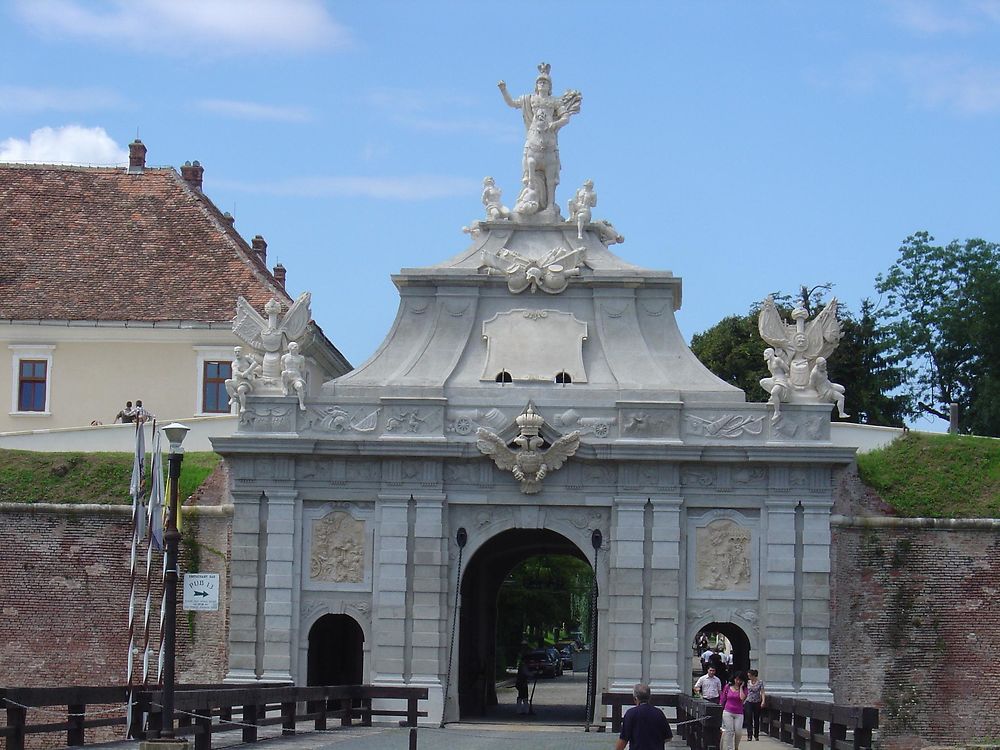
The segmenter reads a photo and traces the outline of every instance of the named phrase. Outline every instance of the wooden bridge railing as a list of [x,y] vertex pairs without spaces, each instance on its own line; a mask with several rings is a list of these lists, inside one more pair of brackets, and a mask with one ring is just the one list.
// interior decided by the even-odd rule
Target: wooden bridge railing
[[[761,716],[761,730],[769,736],[800,750],[871,750],[873,730],[878,729],[878,709],[871,707],[854,707],[787,697],[777,697],[769,695]],[[677,726],[675,733],[683,739],[692,750],[716,750],[720,747],[722,710],[719,705],[685,695],[671,694],[659,695],[653,694],[652,701],[653,705],[677,707]],[[606,693],[602,693],[602,704],[611,708],[611,715],[603,717],[603,722],[610,722],[612,731],[619,733],[624,711],[634,703],[631,693]]]
[[[356,720],[362,725],[372,725],[372,717],[400,717],[400,725],[415,727],[419,718],[428,715],[419,709],[418,702],[428,698],[427,688],[387,687],[364,685],[299,687],[271,684],[265,685],[216,685],[178,686],[175,695],[176,736],[194,735],[195,750],[211,750],[212,733],[241,729],[244,743],[257,741],[259,727],[281,724],[283,736],[294,734],[297,721],[313,721],[315,729],[326,729],[328,719],[337,718],[342,726],[351,726]],[[0,728],[7,750],[23,750],[27,734],[66,732],[67,746],[83,746],[86,741],[85,729],[124,725],[127,688],[123,686],[106,687],[0,688],[0,702],[6,707],[7,725]],[[132,738],[143,739],[162,729],[162,693],[156,689],[136,692],[133,709]],[[88,718],[87,705],[111,705],[110,710],[96,712],[100,718]],[[399,707],[373,708],[373,700],[406,701]],[[45,721],[61,714],[56,707],[66,707],[66,721]],[[29,712],[42,714],[42,722],[29,723]],[[140,731],[143,714],[148,714],[148,731]],[[238,709],[238,718],[234,719],[234,709]]]

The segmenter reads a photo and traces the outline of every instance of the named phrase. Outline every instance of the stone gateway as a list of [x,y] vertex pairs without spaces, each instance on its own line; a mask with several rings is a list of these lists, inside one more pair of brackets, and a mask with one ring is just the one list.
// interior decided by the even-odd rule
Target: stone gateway
[[[398,272],[399,311],[386,339],[368,361],[303,401],[274,387],[249,387],[237,434],[213,442],[229,464],[234,515],[229,681],[363,682],[429,687],[428,723],[480,715],[495,699],[493,683],[497,591],[513,565],[537,553],[572,554],[594,566],[597,588],[593,675],[595,689],[627,692],[641,680],[657,692],[691,691],[691,644],[701,628],[712,623],[737,647],[736,662],[760,669],[771,693],[830,700],[830,520],[834,472],[854,455],[830,444],[830,402],[819,398],[748,404],[744,393],[711,374],[688,349],[673,317],[681,305],[681,279],[669,272],[631,266],[609,249],[623,239],[610,224],[583,210],[564,220],[552,191],[558,182],[558,158],[538,161],[527,144],[523,188],[539,183],[540,206],[504,208],[492,179],[486,217],[466,228],[472,242],[447,262]],[[534,116],[575,114],[582,107],[580,93],[553,103],[547,65],[531,99]],[[286,325],[259,318],[251,334]]]

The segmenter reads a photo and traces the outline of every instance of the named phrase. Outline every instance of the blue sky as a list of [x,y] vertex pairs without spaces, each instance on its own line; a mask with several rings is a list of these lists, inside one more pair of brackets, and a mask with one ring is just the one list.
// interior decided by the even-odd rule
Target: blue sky
[[672,271],[684,279],[684,301],[677,320],[688,337],[773,292],[830,281],[849,308],[874,295],[873,278],[892,264],[901,240],[924,229],[943,241],[974,236],[1000,242],[1000,0],[782,2],[322,2],[318,0],[10,0],[0,6],[0,160],[103,163],[118,161],[137,132],[149,149],[148,164],[176,166],[197,158],[205,167],[205,190],[248,238],[260,232],[269,242],[269,260],[287,266],[290,291],[312,290],[314,316],[355,365],[377,348],[395,315],[397,296],[388,276],[403,267],[426,265],[451,257],[468,243],[460,228],[481,216],[480,179],[492,174],[511,201],[518,187],[523,129],[518,112],[505,106],[495,84],[503,77],[515,96],[531,89],[539,61],[551,62],[555,91],[576,88],[583,93],[582,111],[560,133],[562,206],[583,179],[593,178],[600,199],[594,216],[611,220],[627,241],[614,249],[629,262]]

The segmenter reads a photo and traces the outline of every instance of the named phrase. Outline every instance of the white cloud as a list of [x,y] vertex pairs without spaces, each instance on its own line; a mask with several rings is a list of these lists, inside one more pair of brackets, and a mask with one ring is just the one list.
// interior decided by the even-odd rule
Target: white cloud
[[75,124],[58,128],[44,127],[33,131],[27,140],[9,138],[0,142],[0,161],[24,163],[31,162],[83,164],[88,165],[118,165],[128,163],[128,151],[117,144],[102,127],[86,128]]
[[0,112],[11,112],[18,113],[52,111],[88,111],[118,107],[122,105],[122,98],[116,93],[108,90],[97,88],[67,89],[63,88],[35,88],[24,86],[0,85]]
[[417,131],[441,134],[472,133],[503,141],[513,141],[518,139],[520,131],[520,120],[516,117],[508,118],[482,118],[463,114],[463,110],[476,110],[481,103],[478,99],[448,93],[386,88],[373,91],[367,95],[368,103],[398,124]]
[[948,0],[944,2],[937,0],[888,0],[887,4],[894,21],[901,26],[914,32],[927,35],[960,34],[967,34],[984,28],[984,24],[1000,24],[1000,0]]
[[933,109],[944,109],[965,115],[980,115],[1000,112],[1000,68],[983,66],[957,58],[912,57],[901,60],[898,65],[899,72],[912,97],[924,106]]
[[312,119],[312,115],[307,109],[298,107],[278,106],[233,100],[207,99],[198,102],[198,106],[205,111],[224,116],[247,120],[262,120],[286,122],[305,122]]
[[328,197],[361,197],[382,200],[407,201],[419,201],[473,194],[477,194],[481,186],[477,181],[458,177],[428,175],[378,177],[354,176],[301,177],[269,182],[249,183],[239,181],[215,180],[212,185],[244,192],[313,198]]
[[[43,34],[89,38],[117,44],[128,44],[146,51],[173,53],[201,52],[209,56],[225,53],[272,51],[297,51],[346,46],[350,43],[350,32],[332,18],[321,0],[104,0],[98,3],[81,0],[15,0],[15,9],[20,18]],[[150,30],[155,30],[157,44],[150,44]]]

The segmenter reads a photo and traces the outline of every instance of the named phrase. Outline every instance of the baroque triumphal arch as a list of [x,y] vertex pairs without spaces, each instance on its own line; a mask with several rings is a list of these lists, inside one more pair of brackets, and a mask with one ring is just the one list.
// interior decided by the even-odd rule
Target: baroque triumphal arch
[[[552,197],[559,167],[556,134],[581,108],[579,92],[552,96],[549,68],[541,65],[533,93],[504,99],[524,114],[526,133],[521,191],[508,208],[491,178],[484,181],[484,217],[466,228],[471,241],[457,256],[435,265],[404,269],[392,278],[400,293],[399,314],[381,347],[358,369],[326,384],[304,384],[295,348],[282,358],[281,378],[250,372],[237,434],[213,442],[229,465],[234,506],[229,680],[307,680],[309,632],[325,615],[347,615],[359,624],[365,682],[425,686],[431,691],[428,722],[458,718],[463,655],[480,652],[450,637],[458,617],[459,564],[511,529],[553,533],[596,563],[598,638],[593,650],[598,690],[628,690],[640,678],[659,691],[689,691],[691,641],[705,623],[731,623],[748,637],[752,663],[766,674],[769,692],[829,700],[829,552],[833,470],[854,454],[830,443],[830,405],[789,380],[772,352],[772,404],[748,403],[743,392],[713,376],[690,352],[674,320],[681,303],[681,280],[668,271],[637,268],[610,250],[623,239],[610,223],[592,217],[598,199],[590,181],[575,192],[565,219]],[[285,324],[273,315],[251,347],[274,360]],[[812,361],[792,353],[792,374],[807,374]]]

